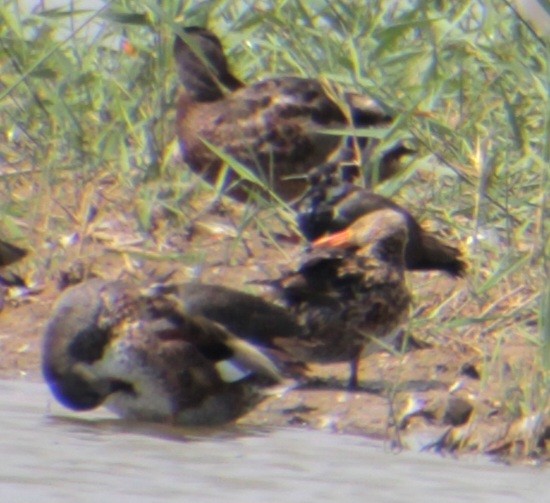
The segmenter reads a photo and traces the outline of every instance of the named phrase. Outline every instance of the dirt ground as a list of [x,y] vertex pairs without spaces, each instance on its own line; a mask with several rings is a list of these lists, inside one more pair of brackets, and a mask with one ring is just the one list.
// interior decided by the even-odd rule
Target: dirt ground
[[[413,341],[405,351],[375,354],[363,359],[360,371],[361,389],[355,393],[346,391],[347,365],[311,366],[311,383],[272,397],[239,421],[252,424],[321,429],[365,435],[389,441],[394,449],[407,448],[461,453],[482,452],[508,460],[547,460],[548,427],[545,415],[534,406],[529,408],[524,382],[531,391],[536,376],[537,349],[515,326],[531,327],[533,340],[537,331],[536,319],[521,319],[522,315],[496,317],[480,324],[456,324],[453,320],[478,317],[492,309],[496,315],[507,312],[499,299],[472,299],[469,278],[456,280],[438,273],[410,273],[408,280],[415,297],[409,326],[404,328]],[[53,303],[67,277],[93,274],[112,279],[127,275],[139,278],[162,278],[171,273],[171,281],[198,279],[265,295],[263,287],[248,284],[250,280],[270,278],[297,256],[303,244],[270,209],[261,210],[260,221],[269,222],[270,236],[253,224],[240,231],[244,209],[229,203],[224,214],[202,214],[191,233],[157,199],[147,233],[138,225],[140,208],[131,190],[125,191],[109,176],[82,184],[69,198],[59,189],[44,215],[28,224],[30,253],[27,258],[0,273],[3,277],[13,273],[25,278],[26,288],[6,288],[0,320],[0,379],[41,380],[40,363],[41,338]],[[203,196],[181,202],[187,214],[198,215],[204,204]],[[43,233],[58,218],[58,232]],[[527,300],[534,291],[522,291]],[[519,287],[510,285],[510,293]]]

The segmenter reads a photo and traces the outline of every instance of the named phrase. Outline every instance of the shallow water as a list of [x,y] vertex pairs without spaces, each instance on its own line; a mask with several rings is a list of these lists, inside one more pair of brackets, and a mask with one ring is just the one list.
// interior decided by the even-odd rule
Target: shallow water
[[425,453],[403,452],[399,454],[388,452],[382,444],[358,437],[303,430],[260,431],[246,428],[184,432],[180,429],[120,421],[104,411],[76,415],[53,402],[45,385],[0,381],[0,430],[0,449],[3,461],[0,466],[0,502],[29,501],[36,497],[40,502],[89,501],[132,501],[255,502],[364,501],[389,502],[418,501],[428,496],[440,502],[500,502],[541,501],[550,491],[550,479],[545,469],[524,467],[507,467],[491,463],[483,458],[456,460]]

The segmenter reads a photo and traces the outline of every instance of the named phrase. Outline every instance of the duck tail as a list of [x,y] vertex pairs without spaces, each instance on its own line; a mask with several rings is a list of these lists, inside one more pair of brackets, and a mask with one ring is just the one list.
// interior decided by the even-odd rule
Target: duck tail
[[415,264],[410,266],[414,269],[427,270],[436,269],[444,271],[454,277],[464,277],[467,271],[467,262],[464,260],[462,251],[458,248],[447,244],[433,234],[423,232],[422,239],[423,250],[422,259]]

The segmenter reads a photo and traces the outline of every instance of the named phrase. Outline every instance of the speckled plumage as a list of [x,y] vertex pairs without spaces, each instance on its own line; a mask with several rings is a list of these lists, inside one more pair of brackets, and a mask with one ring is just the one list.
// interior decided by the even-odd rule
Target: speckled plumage
[[[305,334],[300,339],[285,341],[288,350],[307,361],[329,362],[349,361],[351,366],[349,386],[357,387],[357,372],[358,360],[363,352],[382,347],[390,341],[407,315],[410,299],[410,295],[404,279],[404,250],[407,240],[407,226],[402,214],[393,210],[385,209],[366,215],[356,223],[357,227],[340,242],[333,241],[334,235],[314,244],[312,249],[306,252],[298,269],[283,275],[274,285],[283,300],[305,330]],[[376,340],[384,341],[381,346],[376,344]]]
[[[322,129],[341,128],[356,120],[355,125],[363,127],[388,123],[391,119],[372,101],[349,94],[350,113],[346,113],[335,101],[330,90],[314,79],[291,77],[272,78],[244,87],[241,82],[230,74],[221,45],[216,36],[204,29],[193,27],[184,30],[185,40],[177,36],[174,47],[179,73],[184,89],[179,98],[176,127],[184,160],[192,169],[212,184],[216,181],[223,163],[203,140],[219,148],[243,164],[283,199],[291,200],[299,196],[306,187],[305,174],[313,167],[325,161],[342,145],[341,137],[320,133]],[[247,196],[242,186],[228,190],[229,194],[238,199],[243,199]],[[228,184],[235,179],[230,177]]]

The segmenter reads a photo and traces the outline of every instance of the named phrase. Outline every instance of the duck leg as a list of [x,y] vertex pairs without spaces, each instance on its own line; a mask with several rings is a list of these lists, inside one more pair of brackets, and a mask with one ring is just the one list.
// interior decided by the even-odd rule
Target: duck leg
[[357,390],[359,386],[358,385],[358,378],[359,366],[363,347],[359,346],[354,351],[352,356],[349,361],[350,367],[350,374],[348,384],[348,390]]

